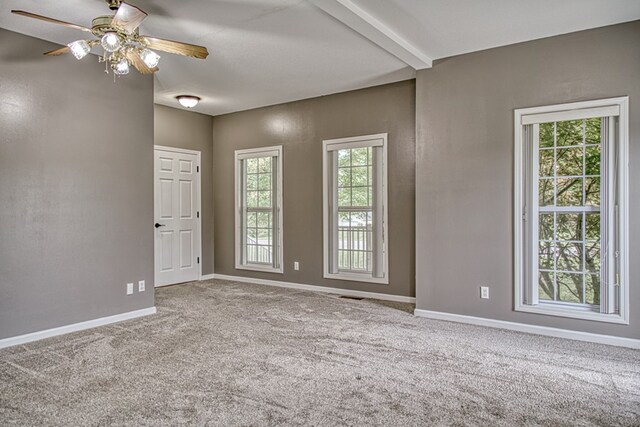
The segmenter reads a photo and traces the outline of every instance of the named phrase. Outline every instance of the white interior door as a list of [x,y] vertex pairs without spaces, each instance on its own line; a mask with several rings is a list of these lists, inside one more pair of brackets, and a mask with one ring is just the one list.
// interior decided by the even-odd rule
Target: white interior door
[[154,168],[155,256],[155,286],[160,286],[198,280],[200,276],[200,184],[199,174],[200,164],[199,153],[165,147],[159,148],[154,149]]

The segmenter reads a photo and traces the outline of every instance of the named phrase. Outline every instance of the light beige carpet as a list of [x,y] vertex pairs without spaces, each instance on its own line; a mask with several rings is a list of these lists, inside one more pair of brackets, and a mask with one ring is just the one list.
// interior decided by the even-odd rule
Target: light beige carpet
[[93,425],[209,425],[214,426],[317,425],[385,425],[389,426],[462,425],[512,426],[519,425],[640,425],[640,351],[583,343],[413,317],[407,305],[345,299],[330,295],[220,281],[211,281],[157,289],[157,315],[0,350],[0,425],[37,425],[60,426]]

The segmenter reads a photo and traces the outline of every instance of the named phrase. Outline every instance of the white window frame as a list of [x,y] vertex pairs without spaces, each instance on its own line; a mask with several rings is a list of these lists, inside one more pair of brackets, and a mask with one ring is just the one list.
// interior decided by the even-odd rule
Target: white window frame
[[[515,251],[514,274],[514,307],[516,311],[619,324],[629,324],[629,239],[628,232],[629,228],[628,201],[629,197],[628,160],[629,131],[628,112],[628,97],[613,98],[530,108],[516,109],[514,117],[515,144],[514,157],[515,162],[514,173],[514,247]],[[531,168],[537,169],[537,165],[529,165],[526,151],[524,130],[526,125],[555,121],[573,120],[588,117],[618,116],[618,132],[616,142],[618,146],[618,173],[617,177],[619,194],[617,222],[618,230],[614,237],[618,240],[619,259],[618,302],[618,313],[599,312],[586,307],[537,302],[537,285],[535,290],[529,289],[525,275],[525,258],[527,251],[524,245],[532,240],[527,238],[527,217],[532,210],[526,206],[525,185],[525,173],[530,173]],[[605,291],[601,290],[601,306],[606,303]],[[528,294],[531,301],[524,302]],[[530,218],[537,224],[538,219]],[[613,293],[607,293],[609,298]]]
[[[282,207],[283,193],[283,145],[279,146],[273,146],[239,150],[235,150],[234,163],[235,189],[235,269],[248,270],[283,274],[283,211]],[[269,156],[277,158],[276,184],[275,211],[278,231],[274,235],[274,266],[267,266],[259,264],[243,263],[243,243],[242,239],[243,233],[243,223],[242,219],[243,211],[243,173],[241,165],[241,160]]]
[[[323,266],[324,278],[382,284],[389,284],[388,239],[388,164],[387,133],[335,139],[323,140]],[[373,274],[344,272],[330,273],[330,247],[331,219],[332,215],[337,215],[337,207],[335,212],[331,212],[333,204],[329,203],[330,189],[330,165],[329,154],[337,149],[382,146],[381,172],[380,187],[373,190],[377,192],[378,208],[376,209],[382,216],[380,223],[381,225],[376,246],[382,252],[374,252],[373,256],[378,258],[378,264],[382,265],[381,277],[373,277]]]

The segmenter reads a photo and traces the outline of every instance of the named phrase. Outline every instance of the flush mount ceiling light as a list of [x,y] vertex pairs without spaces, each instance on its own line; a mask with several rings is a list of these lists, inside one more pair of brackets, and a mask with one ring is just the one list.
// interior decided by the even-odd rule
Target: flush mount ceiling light
[[46,56],[56,56],[71,52],[78,61],[83,58],[90,52],[92,47],[99,45],[103,48],[104,52],[99,58],[99,62],[105,62],[105,71],[108,75],[110,68],[114,75],[124,75],[128,73],[130,64],[142,74],[152,74],[158,71],[157,66],[161,57],[152,50],[162,51],[200,59],[205,59],[208,55],[207,48],[191,44],[139,35],[138,27],[148,15],[138,8],[120,0],[105,0],[111,10],[116,11],[114,15],[99,16],[92,20],[91,28],[19,10],[12,10],[12,13],[56,24],[90,33],[98,39],[77,40],[61,48],[46,52]]
[[201,99],[200,97],[189,95],[181,95],[176,97],[176,98],[181,105],[186,108],[192,108],[196,106]]

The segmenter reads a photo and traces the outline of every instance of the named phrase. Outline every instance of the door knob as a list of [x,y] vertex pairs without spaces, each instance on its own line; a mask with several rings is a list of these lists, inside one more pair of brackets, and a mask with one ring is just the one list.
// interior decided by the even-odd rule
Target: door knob
[[155,228],[159,228],[160,227],[165,226],[165,224],[155,223]]

